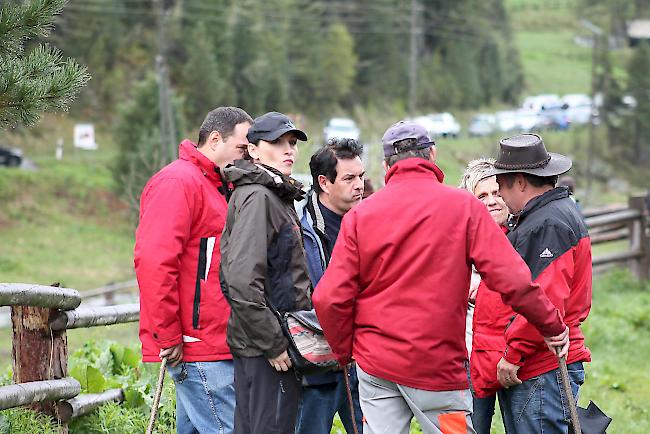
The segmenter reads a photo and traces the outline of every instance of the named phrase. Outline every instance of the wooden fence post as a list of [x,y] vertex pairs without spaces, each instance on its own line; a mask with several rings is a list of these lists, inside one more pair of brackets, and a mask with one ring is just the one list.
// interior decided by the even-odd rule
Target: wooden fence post
[[[67,339],[65,330],[54,331],[49,328],[49,320],[59,313],[57,309],[23,306],[11,306],[11,313],[13,332],[12,360],[13,368],[13,384],[35,381],[57,379],[64,378],[67,374]],[[55,402],[41,402],[30,405],[30,408],[47,414],[60,421]],[[60,424],[60,433],[68,433],[67,424]]]
[[630,223],[630,251],[641,251],[641,256],[637,259],[630,261],[630,269],[633,274],[641,280],[648,280],[650,273],[650,239],[646,233],[645,222],[646,214],[645,197],[630,197],[628,202],[631,209],[635,209],[639,211],[641,215],[639,219],[635,220]]

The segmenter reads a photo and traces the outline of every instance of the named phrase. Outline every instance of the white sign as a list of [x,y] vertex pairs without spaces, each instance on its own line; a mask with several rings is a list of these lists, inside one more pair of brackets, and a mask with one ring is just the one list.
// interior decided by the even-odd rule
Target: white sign
[[74,146],[78,148],[90,150],[96,150],[98,147],[95,141],[94,126],[93,124],[76,124],[74,128]]

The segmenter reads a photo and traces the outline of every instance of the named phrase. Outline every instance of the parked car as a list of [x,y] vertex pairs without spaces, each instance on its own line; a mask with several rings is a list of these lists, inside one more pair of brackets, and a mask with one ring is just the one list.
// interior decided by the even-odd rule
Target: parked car
[[495,114],[497,131],[505,133],[516,131],[518,127],[517,122],[517,115],[516,111],[510,110],[506,110],[504,111],[500,111]]
[[424,115],[422,116],[418,116],[414,118],[410,119],[410,120],[419,124],[424,127],[427,131],[429,135],[433,137],[435,135],[434,133],[438,127],[436,122],[432,119],[431,119],[430,115]]
[[468,132],[470,136],[486,136],[490,135],[494,133],[496,129],[496,119],[494,115],[490,114],[476,114],[472,119],[468,127]]
[[542,94],[534,96],[526,97],[523,102],[521,108],[538,112],[544,110],[545,108],[552,107],[563,104],[563,103],[559,96],[555,94]]
[[442,113],[426,115],[431,121],[431,129],[428,129],[430,134],[434,137],[457,137],[460,133],[461,125],[457,122],[452,114],[447,112]]
[[557,130],[565,130],[569,128],[570,122],[564,105],[556,105],[552,106],[548,106],[543,109],[539,114],[544,118],[546,122],[547,128]]
[[23,154],[22,150],[16,148],[12,148],[0,145],[0,166],[3,165],[9,167],[17,167],[22,164]]
[[323,132],[325,142],[332,138],[345,138],[359,140],[360,136],[360,131],[356,124],[352,119],[340,117],[336,117],[330,119]]
[[517,130],[523,133],[537,132],[542,130],[547,127],[547,122],[544,116],[541,116],[538,111],[533,110],[521,109],[516,111],[516,120]]
[[592,113],[597,116],[597,111],[593,105],[590,97],[584,94],[567,94],[561,99],[566,107],[566,113],[567,117],[572,124],[587,124],[591,121]]

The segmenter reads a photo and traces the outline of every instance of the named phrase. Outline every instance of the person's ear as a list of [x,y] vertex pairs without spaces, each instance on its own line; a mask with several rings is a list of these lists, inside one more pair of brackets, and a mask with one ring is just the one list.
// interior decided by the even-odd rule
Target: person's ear
[[523,174],[517,172],[515,180],[517,186],[519,190],[523,192],[525,190],[526,190],[528,184],[527,180]]
[[383,167],[385,172],[388,172],[390,168],[385,160],[382,161],[382,165]]
[[221,134],[217,131],[213,131],[209,134],[207,142],[212,150],[216,151],[217,146],[222,142],[222,138]]
[[435,163],[437,155],[437,151],[435,145],[429,148],[429,158],[431,162]]
[[318,178],[318,183],[321,190],[326,193],[329,194],[329,181],[325,175],[319,175]]
[[249,155],[254,159],[252,160],[259,160],[259,157],[258,146],[254,144],[250,143],[247,146],[247,150]]

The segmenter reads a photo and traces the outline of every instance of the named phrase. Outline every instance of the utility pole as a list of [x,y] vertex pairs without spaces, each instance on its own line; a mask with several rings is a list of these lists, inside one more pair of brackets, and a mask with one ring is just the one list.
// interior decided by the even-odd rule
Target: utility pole
[[418,19],[419,5],[417,0],[411,0],[410,34],[410,51],[409,74],[409,93],[408,110],[410,116],[415,116],[415,113],[417,105],[417,79],[418,57],[418,46],[420,30],[418,26]]
[[590,203],[592,192],[592,184],[593,176],[592,169],[595,144],[595,126],[596,116],[594,108],[596,91],[596,70],[598,55],[597,57],[599,42],[603,34],[602,29],[585,19],[580,20],[582,26],[589,30],[592,34],[591,87],[591,95],[592,107],[590,119],[589,140],[587,151],[586,184],[585,201],[586,206]]
[[157,14],[158,40],[158,53],[155,58],[157,78],[159,89],[159,116],[160,138],[160,165],[162,166],[174,160],[176,155],[175,144],[176,137],[175,124],[170,99],[168,71],[165,58],[166,48],[166,39],[164,26],[165,22],[164,18],[166,14],[162,0],[154,0]]

